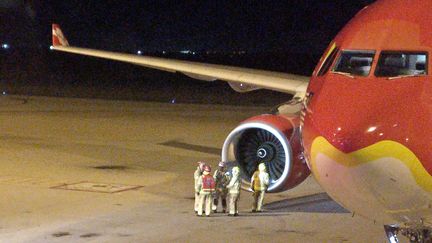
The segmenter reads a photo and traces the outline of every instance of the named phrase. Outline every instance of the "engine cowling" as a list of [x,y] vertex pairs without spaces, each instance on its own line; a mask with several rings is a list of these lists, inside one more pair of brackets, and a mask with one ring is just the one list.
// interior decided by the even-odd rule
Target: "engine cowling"
[[267,114],[253,117],[243,122],[232,131],[225,140],[222,151],[222,160],[231,162],[237,164],[240,168],[243,181],[242,185],[244,189],[249,189],[251,176],[257,168],[260,163],[265,163],[268,172],[270,176],[270,184],[268,188],[268,192],[278,192],[287,190],[296,186],[305,180],[309,176],[310,171],[306,164],[302,155],[300,131],[300,120],[298,116],[276,115]]

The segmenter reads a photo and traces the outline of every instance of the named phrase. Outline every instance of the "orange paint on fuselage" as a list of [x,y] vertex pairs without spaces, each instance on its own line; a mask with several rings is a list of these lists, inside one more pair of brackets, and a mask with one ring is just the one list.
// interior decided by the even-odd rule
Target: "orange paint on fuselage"
[[[314,94],[308,105],[303,128],[303,138],[306,152],[310,152],[312,142],[316,137],[321,136],[328,140],[333,146],[346,153],[358,150],[384,140],[390,140],[402,144],[411,150],[419,159],[427,171],[432,175],[432,155],[429,151],[432,147],[432,87],[430,73],[432,69],[431,62],[427,60],[429,73],[425,76],[391,79],[374,75],[378,59],[381,51],[416,51],[427,52],[429,60],[432,49],[432,34],[430,30],[432,23],[432,1],[416,0],[381,0],[360,11],[345,27],[333,41],[339,50],[374,50],[375,54],[369,75],[364,77],[358,75],[352,78],[329,72],[322,76],[317,76],[317,69],[311,79],[308,90]],[[322,59],[317,68],[321,66]]]

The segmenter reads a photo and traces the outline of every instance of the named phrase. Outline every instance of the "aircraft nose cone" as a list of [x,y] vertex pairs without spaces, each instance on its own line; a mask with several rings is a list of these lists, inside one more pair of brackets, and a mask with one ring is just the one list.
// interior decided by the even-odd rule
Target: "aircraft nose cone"
[[[430,162],[432,158],[430,153],[432,130],[430,125],[432,120],[431,94],[421,89],[416,89],[407,87],[417,80],[404,80],[394,81],[382,80],[388,83],[378,85],[378,80],[358,80],[327,81],[321,90],[316,89],[314,94],[303,110],[303,121],[302,134],[306,160],[315,178],[328,194],[335,200],[351,211],[384,223],[401,220],[403,214],[414,208],[422,208],[430,202],[432,166]],[[400,97],[410,97],[409,101]]]
[[304,135],[306,143],[312,142],[315,137],[322,136],[334,146],[343,152],[348,153],[368,146],[383,140],[392,140],[401,143],[405,143],[410,142],[410,135],[418,132],[415,124],[425,124],[427,123],[424,117],[416,117],[413,115],[421,113],[419,106],[415,106],[398,98],[393,94],[402,93],[401,89],[396,89],[389,95],[388,87],[374,86],[372,84],[368,86],[361,86],[357,83],[350,83],[346,80],[328,80],[326,86],[323,86],[321,90],[317,91],[308,102],[304,111]]
[[409,141],[409,138],[403,129],[405,126],[404,121],[400,122],[395,119],[392,122],[392,119],[388,117],[383,118],[380,114],[380,112],[372,112],[369,108],[368,113],[373,115],[368,116],[364,113],[367,111],[359,111],[355,110],[351,111],[339,112],[336,110],[331,110],[324,112],[317,112],[305,119],[305,133],[312,139],[317,136],[321,136],[323,137],[342,152],[349,153],[368,146],[383,140],[396,140],[402,142]]

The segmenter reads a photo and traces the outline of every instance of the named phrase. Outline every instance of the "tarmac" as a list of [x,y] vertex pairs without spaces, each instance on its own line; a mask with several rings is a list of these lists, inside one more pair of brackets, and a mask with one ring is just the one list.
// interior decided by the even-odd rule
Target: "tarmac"
[[382,226],[349,212],[330,199],[311,176],[299,186],[291,190],[276,194],[266,194],[264,213],[254,214],[250,213],[252,198],[250,193],[243,191],[240,197],[240,212],[238,217],[228,217],[220,212],[209,217],[196,217],[193,208],[193,173],[199,160],[206,161],[215,167],[220,159],[220,149],[226,136],[241,121],[249,117],[266,112],[271,108],[236,106],[157,103],[145,102],[14,96],[1,96],[0,104],[0,242],[231,242],[386,242]]

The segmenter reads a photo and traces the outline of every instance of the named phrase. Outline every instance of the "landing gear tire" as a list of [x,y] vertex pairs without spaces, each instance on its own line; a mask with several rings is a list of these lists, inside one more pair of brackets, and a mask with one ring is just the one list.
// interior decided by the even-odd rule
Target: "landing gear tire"
[[399,228],[394,226],[386,225],[384,225],[384,229],[389,243],[398,243],[399,241],[397,237],[398,231],[399,233]]
[[410,243],[432,243],[432,231],[431,229],[426,227],[424,228],[400,228],[396,226],[386,225],[384,225],[385,232],[389,243],[398,243],[399,241],[397,235],[400,233],[408,239]]
[[418,229],[407,229],[401,230],[401,233],[409,239],[410,243],[432,243],[432,233],[430,229],[425,228],[421,229],[422,228]]

